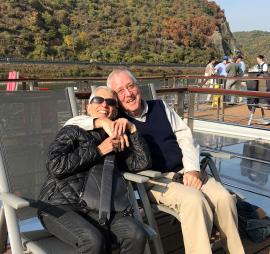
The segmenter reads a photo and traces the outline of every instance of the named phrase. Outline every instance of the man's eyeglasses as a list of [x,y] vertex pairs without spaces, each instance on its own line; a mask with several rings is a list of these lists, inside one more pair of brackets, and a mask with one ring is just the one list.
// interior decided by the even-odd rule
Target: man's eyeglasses
[[119,97],[122,97],[125,93],[126,89],[127,90],[130,92],[136,89],[137,87],[138,86],[134,83],[131,83],[129,84],[125,87],[120,88],[117,92],[116,90],[116,92]]
[[117,101],[115,99],[111,98],[105,98],[98,96],[96,96],[92,98],[90,102],[91,105],[93,103],[98,104],[102,104],[105,100],[105,103],[109,106],[117,106]]

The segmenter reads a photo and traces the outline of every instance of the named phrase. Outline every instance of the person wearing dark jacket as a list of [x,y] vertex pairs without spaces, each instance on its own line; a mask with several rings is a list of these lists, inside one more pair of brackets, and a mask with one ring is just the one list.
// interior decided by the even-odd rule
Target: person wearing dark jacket
[[[118,127],[124,126],[126,133],[120,137],[116,135],[108,136],[101,126],[108,119],[115,119],[117,112],[117,100],[115,94],[107,87],[98,87],[91,95],[87,109],[87,113],[94,118],[97,129],[90,131],[84,130],[77,126],[67,125],[61,129],[50,146],[47,165],[48,177],[41,190],[40,199],[44,205],[39,211],[39,218],[46,229],[61,240],[74,247],[78,253],[87,253],[91,254],[110,253],[113,245],[117,244],[120,248],[120,253],[143,253],[146,241],[146,234],[141,223],[133,218],[132,208],[126,183],[120,170],[136,171],[151,167],[151,161],[147,146],[141,137],[137,133],[135,125],[122,118],[116,120]],[[112,159],[113,172],[109,182],[102,182],[105,174],[109,169],[105,165],[108,158]],[[108,212],[100,213],[101,203],[110,196]],[[102,195],[102,189],[102,183],[107,189],[111,182],[111,195]]]

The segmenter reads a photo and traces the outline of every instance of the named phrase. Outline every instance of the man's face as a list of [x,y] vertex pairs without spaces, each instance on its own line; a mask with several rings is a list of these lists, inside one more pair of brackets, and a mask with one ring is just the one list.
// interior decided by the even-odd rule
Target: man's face
[[111,87],[116,93],[117,94],[120,105],[124,110],[133,115],[137,115],[140,114],[141,110],[141,93],[139,87],[134,82],[130,76],[125,72],[121,72],[114,75],[111,81]]
[[257,57],[256,59],[258,64],[261,64],[263,61],[261,58]]

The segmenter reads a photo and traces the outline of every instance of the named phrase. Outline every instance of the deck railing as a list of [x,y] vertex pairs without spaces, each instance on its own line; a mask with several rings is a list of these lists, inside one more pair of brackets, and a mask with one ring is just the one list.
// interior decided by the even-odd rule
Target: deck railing
[[[192,128],[194,120],[200,119],[221,122],[230,122],[234,124],[245,125],[252,125],[257,128],[267,128],[266,124],[270,121],[269,110],[264,111],[264,107],[268,108],[268,104],[258,103],[251,103],[245,98],[267,98],[270,102],[270,92],[238,90],[230,90],[219,88],[205,88],[207,80],[215,80],[215,83],[222,83],[222,81],[231,79],[240,81],[244,83],[254,80],[261,83],[270,81],[270,77],[263,77],[251,76],[227,78],[219,76],[213,76],[209,77],[194,75],[175,75],[173,76],[164,76],[138,77],[139,83],[143,84],[152,83],[156,86],[158,97],[165,99],[181,116],[185,116],[188,120],[188,123]],[[78,78],[46,79],[22,78],[24,79],[4,79],[0,80],[0,90],[4,90],[7,82],[17,82],[20,90],[33,90],[37,89],[41,90],[54,89],[58,89],[69,86],[77,87],[77,97],[80,98],[90,96],[87,93],[93,85],[105,85],[106,81],[106,77],[82,77]],[[232,107],[228,106],[228,102],[224,102],[224,97],[229,95],[237,96],[241,98],[240,102],[235,103]],[[207,94],[213,94],[212,103],[206,103],[206,98]],[[255,109],[260,107],[262,115]],[[238,107],[238,111],[233,109]],[[248,105],[250,110],[246,109]]]

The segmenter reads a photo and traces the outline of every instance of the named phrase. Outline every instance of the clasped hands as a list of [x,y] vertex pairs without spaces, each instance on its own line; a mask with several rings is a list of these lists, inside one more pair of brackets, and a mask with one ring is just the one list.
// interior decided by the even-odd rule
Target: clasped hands
[[121,152],[122,151],[127,147],[129,147],[129,141],[126,132],[133,133],[137,130],[134,124],[129,122],[128,120],[124,118],[120,118],[114,121],[111,120],[106,118],[100,118],[94,120],[94,127],[97,128],[103,128],[105,132],[110,136],[104,140],[98,147],[99,151],[101,155],[105,155],[113,151],[117,152]]

